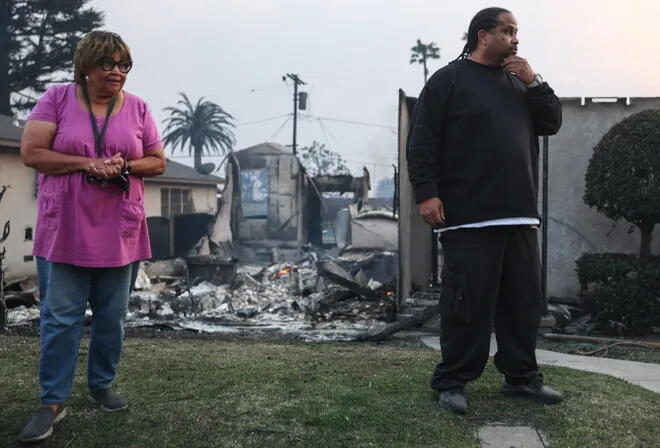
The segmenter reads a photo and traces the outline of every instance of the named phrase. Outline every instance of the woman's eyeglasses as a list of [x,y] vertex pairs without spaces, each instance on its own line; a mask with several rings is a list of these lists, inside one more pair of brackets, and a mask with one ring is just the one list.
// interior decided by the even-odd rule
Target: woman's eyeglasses
[[118,67],[120,72],[126,74],[131,70],[132,66],[132,61],[122,61],[116,62],[112,60],[100,60],[99,63],[99,67],[104,71],[112,71],[116,67]]

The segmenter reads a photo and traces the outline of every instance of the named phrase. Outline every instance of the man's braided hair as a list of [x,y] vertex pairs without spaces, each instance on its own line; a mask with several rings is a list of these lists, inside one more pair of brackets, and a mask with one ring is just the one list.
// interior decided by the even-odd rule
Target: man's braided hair
[[489,31],[496,27],[499,23],[499,16],[504,13],[509,13],[511,12],[503,8],[495,7],[491,7],[482,10],[477,13],[471,21],[469,27],[467,34],[467,41],[462,52],[455,60],[467,59],[470,54],[477,48],[478,40],[478,34],[479,30],[484,30]]

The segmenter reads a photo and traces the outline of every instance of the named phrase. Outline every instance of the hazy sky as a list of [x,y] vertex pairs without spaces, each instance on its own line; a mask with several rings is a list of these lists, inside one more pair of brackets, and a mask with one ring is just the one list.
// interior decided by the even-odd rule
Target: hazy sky
[[[429,62],[431,73],[455,58],[463,46],[461,38],[475,12],[494,3],[477,0],[350,0],[94,0],[93,5],[105,13],[106,29],[120,33],[131,47],[135,64],[125,89],[147,100],[159,124],[166,115],[161,109],[176,103],[179,90],[196,100],[200,95],[221,105],[237,119],[237,150],[266,141],[291,144],[292,121],[281,127],[292,108],[292,85],[281,80],[285,73],[297,73],[308,85],[302,89],[309,92],[309,116],[299,121],[298,145],[319,141],[346,157],[352,172],[358,175],[364,161],[376,177],[390,175],[396,158],[397,91],[401,87],[408,95],[417,96],[423,84],[422,66],[409,64],[410,48],[419,37],[425,42],[434,41],[441,49],[441,60]],[[654,32],[660,17],[660,0],[535,0],[512,0],[498,5],[513,11],[519,23],[519,52],[555,89],[559,96],[660,96],[660,46]],[[386,126],[372,127],[332,121],[343,120]],[[190,159],[176,157],[177,162],[192,164]],[[251,122],[273,117],[279,118],[255,124]]]

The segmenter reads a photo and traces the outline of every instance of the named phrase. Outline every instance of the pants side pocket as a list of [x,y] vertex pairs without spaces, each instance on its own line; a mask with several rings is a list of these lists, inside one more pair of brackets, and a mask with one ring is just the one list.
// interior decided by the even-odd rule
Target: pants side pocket
[[461,324],[470,324],[470,308],[464,293],[466,284],[466,276],[465,272],[460,271],[455,268],[444,266],[441,274],[442,284],[442,292],[440,298],[441,311],[447,316],[454,321]]

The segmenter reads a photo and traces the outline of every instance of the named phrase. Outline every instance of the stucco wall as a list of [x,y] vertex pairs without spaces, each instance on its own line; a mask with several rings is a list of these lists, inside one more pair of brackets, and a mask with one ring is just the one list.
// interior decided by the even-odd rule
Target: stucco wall
[[161,188],[174,188],[191,189],[195,212],[200,213],[205,212],[213,214],[217,213],[217,189],[216,185],[196,185],[153,183],[145,182],[145,192],[144,196],[146,217],[157,216],[161,216]]
[[202,186],[196,186],[192,187],[192,194],[196,214],[201,212],[213,214],[217,212],[217,185],[204,185]]
[[0,204],[0,234],[6,221],[10,221],[11,231],[8,239],[3,245],[6,249],[6,257],[4,261],[7,280],[26,275],[36,275],[36,265],[34,261],[25,261],[24,257],[32,256],[33,241],[25,241],[26,229],[31,227],[33,236],[36,216],[36,201],[35,194],[36,172],[22,164],[18,149],[10,149],[0,148],[0,185],[8,185],[12,187],[7,190]]
[[[549,139],[549,163],[548,292],[550,296],[573,297],[578,295],[579,287],[575,270],[575,260],[585,252],[613,252],[638,253],[640,241],[639,230],[629,234],[630,223],[621,220],[613,230],[613,222],[593,209],[588,208],[583,201],[586,171],[595,146],[609,129],[625,117],[643,110],[660,108],[660,98],[621,98],[617,103],[596,103],[589,100],[575,99],[562,99],[563,111],[563,125],[559,133]],[[660,231],[656,226],[652,248],[653,253],[660,253]]]
[[161,194],[160,190],[161,186],[160,184],[155,184],[145,183],[144,194],[144,203],[145,213],[147,217],[160,216],[161,212]]

